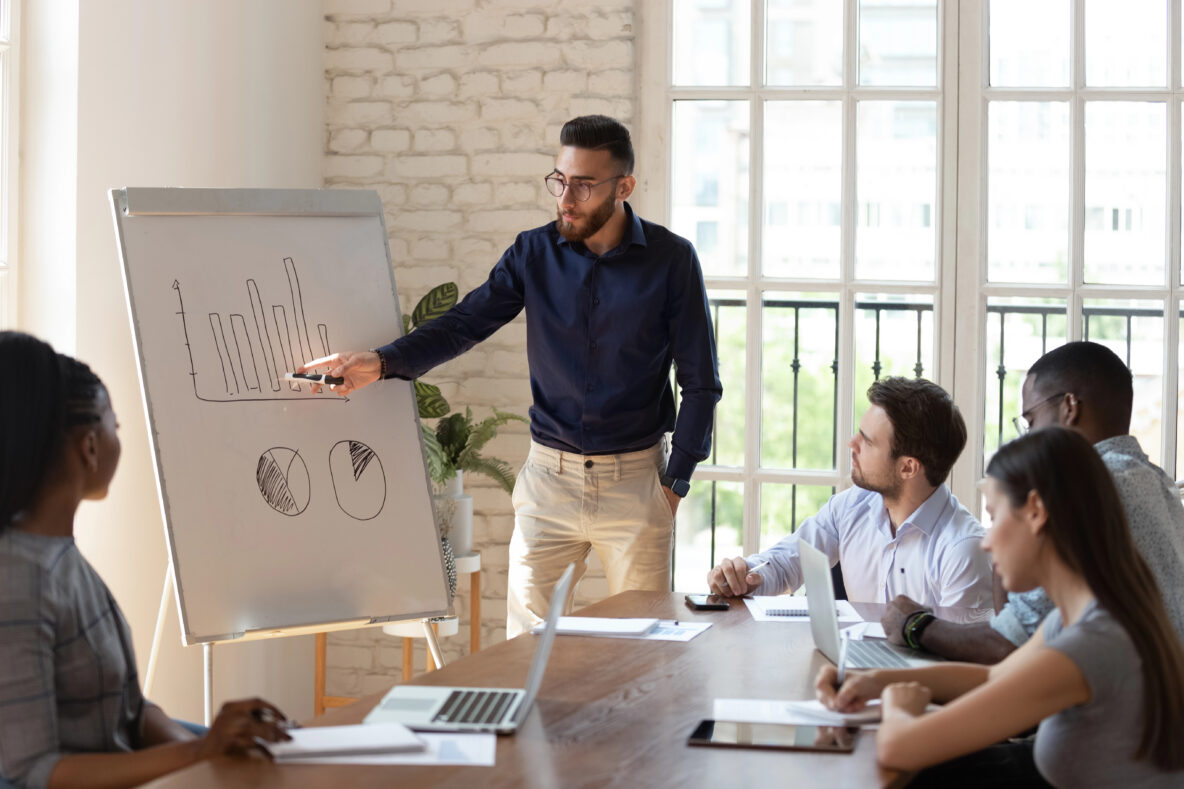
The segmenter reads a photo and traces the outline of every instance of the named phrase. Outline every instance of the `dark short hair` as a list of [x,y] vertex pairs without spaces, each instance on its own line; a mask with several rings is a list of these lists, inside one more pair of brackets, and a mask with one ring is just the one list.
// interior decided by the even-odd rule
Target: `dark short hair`
[[946,391],[930,380],[899,377],[887,377],[872,384],[867,393],[869,402],[883,409],[894,427],[891,450],[894,457],[907,456],[916,458],[924,468],[927,481],[936,487],[945,480],[967,442],[967,429],[960,411]]
[[560,143],[564,146],[570,146],[592,150],[607,150],[625,175],[632,174],[635,161],[634,153],[629,132],[619,121],[604,115],[586,115],[571,119],[561,128]]
[[98,421],[97,400],[105,388],[89,367],[73,358],[56,352],[50,345],[30,335],[14,331],[0,331],[0,365],[9,370],[20,370],[25,383],[20,386],[0,386],[0,529],[4,528],[31,504],[60,458],[67,430],[70,426]]
[[1087,341],[1069,342],[1046,353],[1035,362],[1028,371],[1046,397],[1061,393],[1071,393],[1088,405],[1096,419],[1104,426],[1111,429],[1118,435],[1129,431],[1133,400],[1133,380],[1131,372],[1120,357],[1104,345]]

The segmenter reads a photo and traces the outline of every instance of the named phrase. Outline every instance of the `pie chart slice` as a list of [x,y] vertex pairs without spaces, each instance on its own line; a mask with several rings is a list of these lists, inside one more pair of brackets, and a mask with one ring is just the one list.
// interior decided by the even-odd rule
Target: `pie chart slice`
[[381,461],[372,448],[360,441],[344,440],[336,443],[330,451],[329,464],[337,502],[342,511],[354,519],[364,521],[372,519],[380,513],[385,503],[387,489],[384,470]]
[[307,466],[297,450],[286,447],[273,447],[265,452],[259,457],[256,473],[256,481],[261,495],[266,503],[277,512],[290,517],[298,516],[309,506],[311,486]]

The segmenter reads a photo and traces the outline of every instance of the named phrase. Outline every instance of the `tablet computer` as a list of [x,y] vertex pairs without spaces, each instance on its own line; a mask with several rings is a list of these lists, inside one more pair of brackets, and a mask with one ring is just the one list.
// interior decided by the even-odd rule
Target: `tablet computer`
[[852,727],[841,727],[702,720],[688,739],[688,745],[848,753],[852,752],[859,729]]

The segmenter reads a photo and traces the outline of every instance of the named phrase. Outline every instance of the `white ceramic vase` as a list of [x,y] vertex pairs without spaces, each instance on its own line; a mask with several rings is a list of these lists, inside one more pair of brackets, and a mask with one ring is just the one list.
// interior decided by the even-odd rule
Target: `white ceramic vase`
[[463,492],[463,472],[458,470],[453,478],[439,486],[435,498],[437,515],[440,519],[441,532],[447,532],[449,541],[456,556],[463,556],[473,551],[473,498]]

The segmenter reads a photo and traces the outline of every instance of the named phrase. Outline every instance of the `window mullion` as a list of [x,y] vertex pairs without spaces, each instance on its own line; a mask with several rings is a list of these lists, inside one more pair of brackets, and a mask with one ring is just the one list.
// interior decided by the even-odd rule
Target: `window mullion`
[[1073,30],[1070,46],[1073,95],[1070,108],[1071,137],[1072,201],[1070,246],[1071,269],[1070,273],[1071,293],[1068,306],[1068,314],[1067,341],[1081,340],[1083,336],[1083,299],[1081,288],[1084,282],[1085,166],[1085,101],[1081,91],[1085,84],[1085,0],[1073,0],[1071,10]]
[[762,235],[763,225],[764,110],[761,92],[764,80],[764,27],[765,17],[763,0],[751,0],[751,52],[748,97],[750,122],[748,244],[747,290],[748,296],[746,347],[746,371],[745,468],[742,541],[746,554],[760,550],[761,485],[757,480],[761,460],[762,404],[762,360],[763,314],[760,281],[763,253]]

